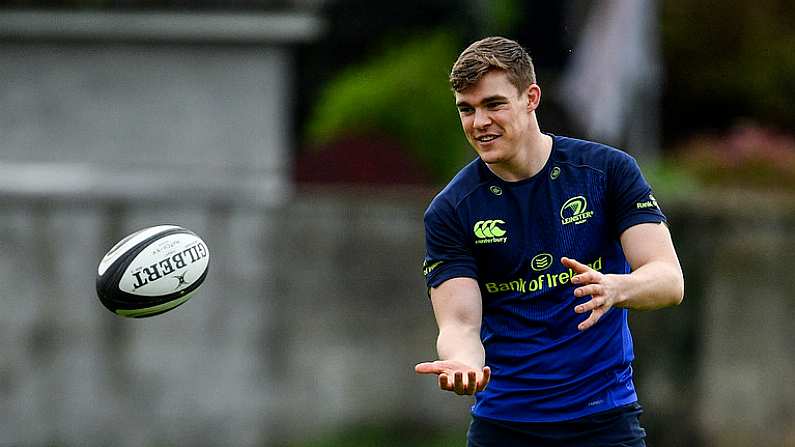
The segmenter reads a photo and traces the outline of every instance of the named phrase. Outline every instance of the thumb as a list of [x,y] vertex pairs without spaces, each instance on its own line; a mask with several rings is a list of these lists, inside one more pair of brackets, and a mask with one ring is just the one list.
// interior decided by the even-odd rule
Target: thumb
[[415,365],[415,372],[419,374],[439,374],[443,372],[443,368],[436,362],[423,362]]

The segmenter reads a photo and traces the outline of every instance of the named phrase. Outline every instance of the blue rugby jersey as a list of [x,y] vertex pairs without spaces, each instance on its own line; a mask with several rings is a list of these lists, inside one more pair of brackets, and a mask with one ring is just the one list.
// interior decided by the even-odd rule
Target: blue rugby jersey
[[476,278],[481,290],[483,309],[481,336],[492,375],[488,388],[477,394],[472,411],[476,416],[500,420],[532,422],[561,421],[615,408],[636,401],[631,364],[634,356],[626,309],[613,308],[590,329],[580,332],[576,326],[589,315],[574,313],[575,305],[588,301],[591,297],[575,298],[570,280],[573,273],[559,262],[563,256],[578,260],[603,273],[628,273],[630,269],[618,240],[623,230],[640,223],[666,221],[635,160],[624,152],[596,143],[553,135],[553,149],[543,169],[530,179],[507,183],[492,173],[479,158],[468,164],[433,200],[425,213],[426,253],[424,271],[429,288],[455,277]]

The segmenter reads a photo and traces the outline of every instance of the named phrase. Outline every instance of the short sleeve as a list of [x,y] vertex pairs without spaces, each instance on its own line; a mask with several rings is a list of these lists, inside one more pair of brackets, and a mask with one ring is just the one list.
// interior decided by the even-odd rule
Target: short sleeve
[[608,183],[612,205],[616,234],[620,236],[625,230],[637,224],[666,222],[666,217],[661,210],[650,186],[643,176],[637,161],[626,153],[616,151],[609,174]]
[[477,265],[470,248],[468,247],[464,232],[452,207],[445,203],[437,200],[433,202],[424,215],[426,251],[423,267],[423,271],[428,288],[436,287],[445,281],[457,277],[469,277],[477,279]]

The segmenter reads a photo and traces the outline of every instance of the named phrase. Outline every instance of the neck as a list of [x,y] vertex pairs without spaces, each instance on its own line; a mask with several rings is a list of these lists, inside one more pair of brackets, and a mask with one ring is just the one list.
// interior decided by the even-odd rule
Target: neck
[[553,142],[552,137],[542,133],[536,129],[528,135],[527,141],[511,160],[501,163],[487,164],[490,170],[497,176],[506,181],[518,181],[533,177],[541,171],[545,165],[551,153]]

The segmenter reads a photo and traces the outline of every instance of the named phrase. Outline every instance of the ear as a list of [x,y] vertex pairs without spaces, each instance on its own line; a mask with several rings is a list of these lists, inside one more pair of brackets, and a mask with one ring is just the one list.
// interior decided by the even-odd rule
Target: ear
[[541,90],[539,86],[534,83],[529,86],[526,91],[528,100],[527,108],[528,106],[528,112],[532,112],[536,110],[540,104],[541,96]]

